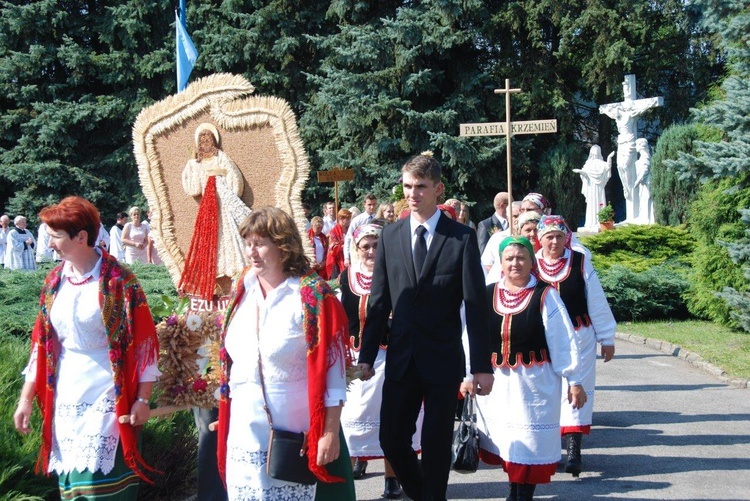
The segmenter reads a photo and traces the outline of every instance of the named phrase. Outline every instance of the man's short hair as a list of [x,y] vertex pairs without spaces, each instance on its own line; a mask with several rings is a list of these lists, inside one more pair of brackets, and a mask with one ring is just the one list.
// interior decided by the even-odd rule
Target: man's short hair
[[404,165],[402,168],[402,174],[408,173],[415,177],[428,179],[437,184],[437,183],[441,182],[441,167],[438,161],[430,154],[421,154],[410,158]]
[[367,193],[364,197],[364,200],[367,201],[373,200],[377,201],[377,199],[376,195],[370,192],[371,193]]

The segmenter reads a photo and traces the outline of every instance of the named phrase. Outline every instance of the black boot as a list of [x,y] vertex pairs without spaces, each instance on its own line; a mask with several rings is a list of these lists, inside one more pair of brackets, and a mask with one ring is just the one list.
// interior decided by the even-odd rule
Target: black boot
[[510,491],[508,496],[505,501],[516,501],[517,499],[517,489],[519,484],[515,483],[510,483]]
[[353,468],[353,478],[359,480],[357,479],[362,479],[365,475],[368,462],[366,461],[361,461],[358,457],[355,461]]
[[532,501],[536,485],[534,484],[518,484],[518,487],[516,501]]
[[581,471],[581,449],[582,433],[571,433],[567,435],[568,439],[567,450],[567,459],[565,467],[565,473],[571,473],[574,477],[578,477]]
[[385,487],[383,497],[387,499],[396,499],[400,498],[402,493],[402,489],[399,482],[396,477],[385,477]]

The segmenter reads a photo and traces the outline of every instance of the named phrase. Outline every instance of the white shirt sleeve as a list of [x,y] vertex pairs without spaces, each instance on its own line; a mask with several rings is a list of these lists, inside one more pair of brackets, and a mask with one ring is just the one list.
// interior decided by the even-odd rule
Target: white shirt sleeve
[[615,343],[615,336],[617,324],[610,307],[596,272],[591,263],[590,258],[586,257],[584,260],[584,278],[586,285],[586,296],[588,311],[595,332],[596,340],[604,346],[613,346]]
[[335,407],[341,405],[346,402],[346,377],[343,358],[339,357],[340,361],[327,370],[326,379],[326,393],[324,397],[324,407]]
[[580,384],[579,373],[581,368],[580,359],[580,350],[581,342],[579,334],[574,328],[558,292],[554,288],[549,287],[545,296],[542,309],[542,317],[545,328],[545,334],[553,370],[557,374],[567,379],[570,385]]
[[162,373],[158,368],[158,359],[145,368],[139,376],[138,382],[153,382],[157,380]]
[[37,347],[38,346],[34,345],[30,356],[29,361],[26,366],[21,373],[24,377],[25,382],[36,382],[37,360]]

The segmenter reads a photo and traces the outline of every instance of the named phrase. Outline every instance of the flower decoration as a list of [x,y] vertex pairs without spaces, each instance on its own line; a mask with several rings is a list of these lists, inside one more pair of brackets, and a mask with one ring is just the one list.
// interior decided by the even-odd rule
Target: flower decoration
[[203,379],[201,377],[197,377],[194,381],[192,385],[192,389],[197,392],[204,392],[206,391],[208,387],[208,383]]
[[202,320],[200,316],[196,314],[189,314],[186,320],[186,325],[188,329],[192,331],[196,331],[201,328],[202,324],[203,324]]
[[157,384],[161,391],[157,403],[161,406],[196,406],[206,408],[216,407],[217,403],[214,394],[219,386],[219,347],[218,341],[221,336],[223,312],[213,311],[190,312],[186,314],[173,313],[156,326],[160,344],[160,368],[162,375]]

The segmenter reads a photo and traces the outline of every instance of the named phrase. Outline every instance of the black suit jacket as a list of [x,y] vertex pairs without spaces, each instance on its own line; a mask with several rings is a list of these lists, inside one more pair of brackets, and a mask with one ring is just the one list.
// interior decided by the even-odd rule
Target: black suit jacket
[[491,217],[481,221],[480,222],[477,227],[477,234],[480,253],[483,253],[491,235],[491,230],[493,226],[503,230],[507,228],[508,224],[507,219],[503,224],[494,212]]
[[484,292],[484,281],[475,231],[441,214],[420,277],[416,276],[413,263],[410,224],[408,218],[386,226],[381,235],[377,251],[368,311],[359,362],[374,364],[382,332],[392,310],[393,316],[387,352],[385,378],[401,380],[412,358],[421,376],[430,384],[449,384],[461,382],[465,374],[465,360],[462,344],[461,302],[465,302],[470,351],[471,372],[491,373],[488,326]]

